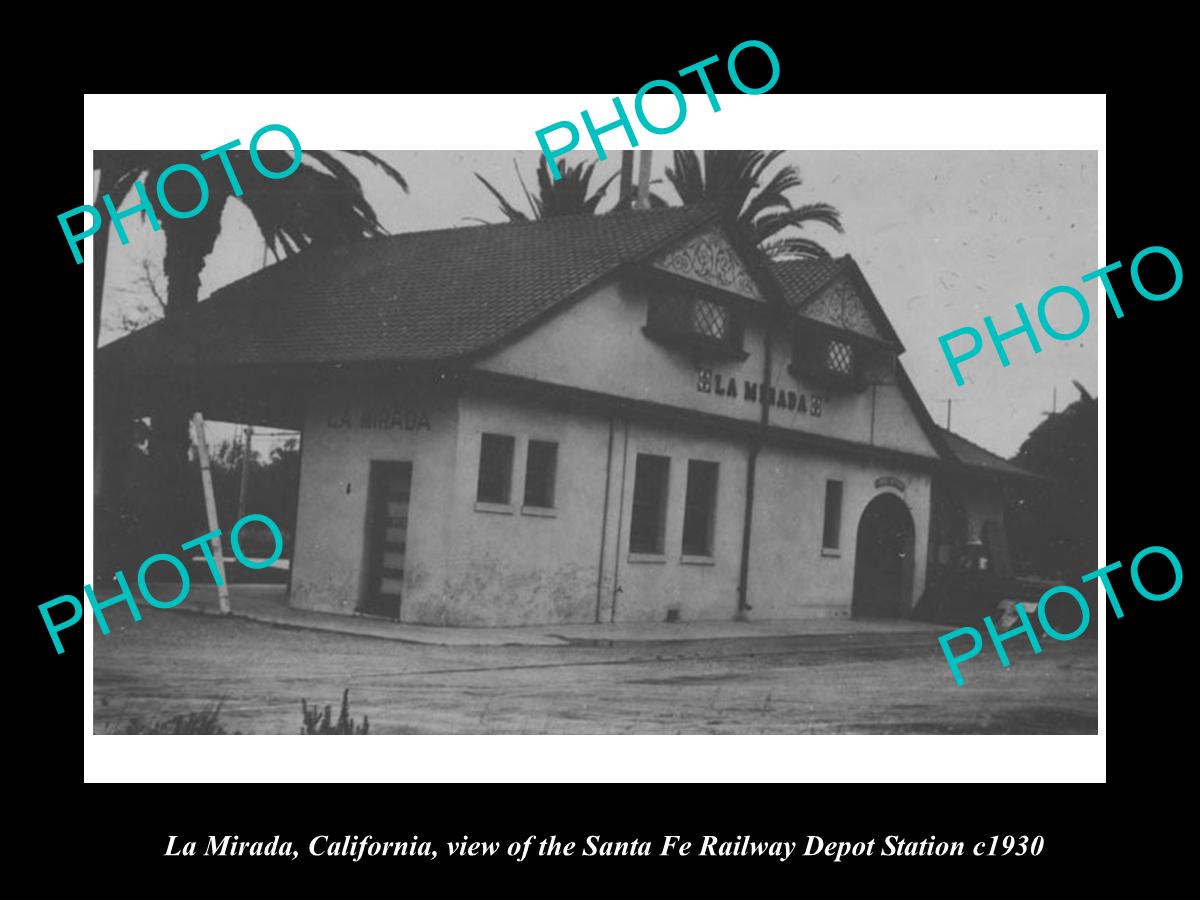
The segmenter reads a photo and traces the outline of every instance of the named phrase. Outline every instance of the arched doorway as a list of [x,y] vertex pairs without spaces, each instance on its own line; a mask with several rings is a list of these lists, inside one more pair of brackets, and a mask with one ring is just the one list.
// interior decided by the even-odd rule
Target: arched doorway
[[912,592],[914,542],[914,524],[908,508],[899,497],[889,493],[876,496],[864,509],[858,526],[852,606],[852,617],[897,618],[910,605]]

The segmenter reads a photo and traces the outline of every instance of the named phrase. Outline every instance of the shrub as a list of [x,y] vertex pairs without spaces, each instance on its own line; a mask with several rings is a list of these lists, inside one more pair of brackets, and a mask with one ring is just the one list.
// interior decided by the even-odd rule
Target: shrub
[[331,723],[331,705],[325,705],[323,715],[315,706],[308,707],[306,700],[302,699],[302,727],[301,734],[312,735],[345,734],[367,734],[369,730],[369,717],[364,715],[362,725],[356,727],[354,719],[349,717],[348,706],[348,687],[343,693],[340,713],[335,725]]

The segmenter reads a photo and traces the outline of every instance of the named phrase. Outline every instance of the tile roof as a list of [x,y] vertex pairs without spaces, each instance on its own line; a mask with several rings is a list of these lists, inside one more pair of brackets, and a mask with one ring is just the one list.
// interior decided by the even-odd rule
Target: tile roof
[[529,223],[513,223],[405,233],[334,248],[306,251],[223,287],[171,324],[162,320],[100,349],[99,363],[135,369],[163,365],[216,365],[450,360],[491,346],[620,266],[642,258],[720,217],[711,204],[600,215],[565,216]]
[[839,273],[848,267],[851,258],[847,255],[842,257],[819,260],[774,260],[772,266],[783,289],[785,297],[791,306],[797,309],[817,290]]
[[1047,480],[1042,476],[1017,466],[983,448],[963,437],[938,425],[938,429],[956,460],[970,468],[982,470],[992,473],[1030,479]]
[[866,308],[872,322],[885,343],[890,343],[897,352],[903,352],[904,348],[889,319],[855,261],[848,253],[840,257],[820,260],[774,260],[771,264],[786,301],[791,308],[805,318],[813,318],[810,310],[804,307],[826,285],[839,276],[845,275],[858,284],[857,295]]

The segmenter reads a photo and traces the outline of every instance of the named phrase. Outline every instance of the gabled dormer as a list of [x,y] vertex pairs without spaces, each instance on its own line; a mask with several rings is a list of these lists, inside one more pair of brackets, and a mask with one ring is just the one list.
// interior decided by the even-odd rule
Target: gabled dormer
[[801,379],[822,385],[832,392],[858,392],[873,384],[893,382],[896,358],[904,349],[857,266],[848,255],[837,259],[775,262],[774,267],[789,305],[793,309],[791,373]]
[[653,340],[686,350],[697,358],[743,358],[747,356],[743,343],[746,319],[757,308],[765,308],[766,301],[737,252],[719,228],[714,225],[648,260],[642,267],[642,274],[650,288],[651,297],[647,305],[647,318],[644,333]]

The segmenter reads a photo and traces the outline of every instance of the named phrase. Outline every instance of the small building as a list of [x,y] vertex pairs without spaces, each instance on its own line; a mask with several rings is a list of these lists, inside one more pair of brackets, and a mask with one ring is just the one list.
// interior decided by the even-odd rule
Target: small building
[[[912,614],[930,571],[936,482],[945,475],[955,496],[974,490],[954,437],[935,426],[899,360],[905,350],[859,266],[849,256],[819,261],[769,262],[713,207],[693,206],[402,234],[295,256],[223,288],[192,311],[114,342],[98,352],[98,394],[108,415],[143,415],[153,392],[164,392],[211,418],[300,429],[302,458],[289,603],[302,609],[381,615],[413,623],[478,625]],[[1002,508],[983,515],[1002,524]]]

